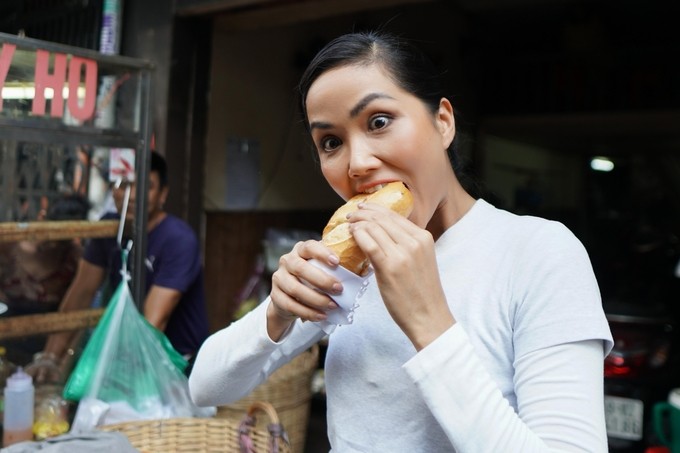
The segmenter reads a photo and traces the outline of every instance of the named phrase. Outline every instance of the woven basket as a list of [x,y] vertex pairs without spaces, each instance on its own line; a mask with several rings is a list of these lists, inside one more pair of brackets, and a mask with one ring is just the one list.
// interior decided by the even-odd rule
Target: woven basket
[[267,401],[275,408],[288,434],[292,448],[292,453],[303,453],[309,420],[312,393],[311,382],[314,373],[318,365],[319,345],[314,346],[274,372],[269,379],[256,388],[246,397],[236,402],[217,408],[217,417],[222,418],[238,419],[254,401]]
[[[188,453],[291,453],[291,448],[283,431],[276,411],[268,402],[253,402],[246,412],[242,412],[239,420],[227,418],[173,418],[169,419],[136,421],[101,426],[97,428],[104,431],[115,431],[126,435],[133,447],[144,453],[171,453],[175,452]],[[258,417],[258,412],[266,414],[266,420]],[[266,421],[270,423],[264,428],[259,428]]]

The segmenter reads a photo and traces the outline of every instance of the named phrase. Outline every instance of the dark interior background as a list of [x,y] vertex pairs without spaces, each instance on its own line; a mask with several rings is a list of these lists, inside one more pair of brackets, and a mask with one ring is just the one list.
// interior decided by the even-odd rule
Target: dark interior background
[[[513,199],[503,199],[485,190],[484,174],[475,174],[483,195],[516,212],[526,212],[563,221],[581,238],[591,255],[606,305],[624,304],[645,312],[669,313],[677,319],[678,278],[674,273],[680,257],[680,92],[680,40],[677,34],[678,3],[658,0],[640,1],[518,0],[456,0],[394,7],[394,23],[422,20],[417,14],[435,4],[465,17],[464,39],[457,44],[465,66],[459,72],[466,94],[454,93],[474,141],[486,133],[580,157],[585,181],[579,208],[562,210],[540,205],[541,192],[518,191]],[[5,0],[0,3],[0,31],[92,49],[98,49],[104,0]],[[594,155],[606,155],[615,161],[615,169],[608,173],[590,171],[589,162]],[[191,6],[221,3],[219,2],[179,2],[178,12]],[[471,172],[479,169],[483,155],[472,155]],[[438,43],[423,42],[436,60]],[[173,23],[179,30],[189,19],[177,16]],[[359,29],[364,22],[362,12],[353,16]],[[122,14],[134,9],[127,1]],[[121,54],[131,53],[123,47]]]

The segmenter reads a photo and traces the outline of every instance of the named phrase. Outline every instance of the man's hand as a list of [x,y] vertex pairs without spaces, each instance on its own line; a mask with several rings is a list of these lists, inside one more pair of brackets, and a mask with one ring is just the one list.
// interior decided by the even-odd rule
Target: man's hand
[[59,362],[55,354],[45,352],[35,353],[32,361],[25,368],[25,372],[33,377],[34,384],[59,384],[63,383],[63,378]]

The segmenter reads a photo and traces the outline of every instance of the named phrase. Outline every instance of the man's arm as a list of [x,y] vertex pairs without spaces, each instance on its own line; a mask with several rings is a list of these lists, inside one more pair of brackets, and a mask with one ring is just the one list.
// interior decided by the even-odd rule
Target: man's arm
[[182,293],[177,290],[156,285],[152,285],[150,290],[145,300],[144,307],[144,316],[152,325],[161,331],[165,330],[170,317],[180,300]]
[[[105,274],[105,269],[90,263],[81,258],[76,274],[60,304],[59,311],[64,312],[87,308],[90,306],[95,295],[104,280]],[[57,359],[61,359],[78,332],[68,331],[52,334],[48,337],[44,353]]]

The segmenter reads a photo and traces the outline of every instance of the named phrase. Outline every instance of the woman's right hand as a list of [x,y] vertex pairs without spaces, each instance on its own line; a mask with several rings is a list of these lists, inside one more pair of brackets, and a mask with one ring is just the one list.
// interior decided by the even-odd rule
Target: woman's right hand
[[267,309],[267,326],[270,337],[276,341],[280,338],[294,320],[298,318],[311,321],[322,321],[327,318],[326,311],[337,308],[337,304],[326,294],[338,294],[342,292],[342,286],[340,282],[326,272],[307,261],[313,258],[332,267],[336,267],[339,259],[321,242],[313,240],[308,240],[296,244],[290,252],[282,256],[279,260],[279,266],[272,276],[271,302]]

